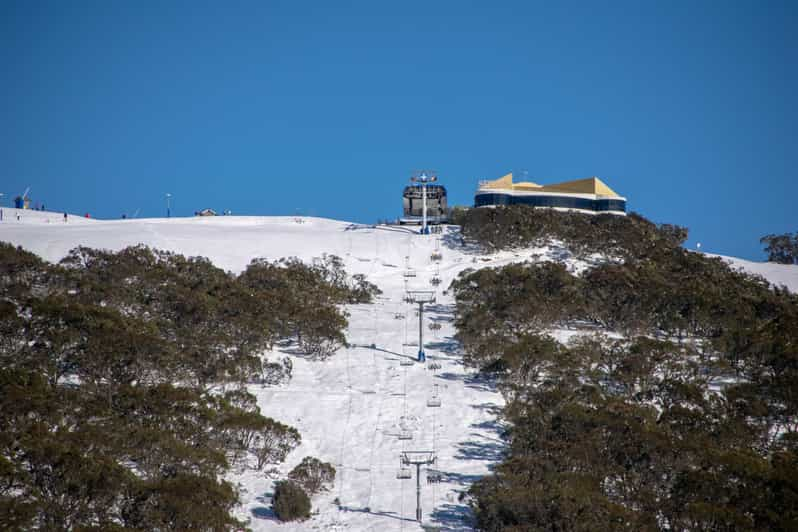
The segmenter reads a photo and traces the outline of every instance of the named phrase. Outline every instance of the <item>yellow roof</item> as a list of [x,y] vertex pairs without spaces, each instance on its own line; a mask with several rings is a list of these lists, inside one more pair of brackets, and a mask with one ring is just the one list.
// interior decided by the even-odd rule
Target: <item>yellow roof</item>
[[544,186],[542,191],[581,193],[593,194],[605,196],[620,196],[597,177],[589,177],[591,178],[582,179]]
[[512,173],[509,173],[496,180],[484,184],[483,188],[492,189],[531,190],[543,192],[557,192],[581,194],[593,194],[603,196],[621,197],[597,177],[592,177],[543,186],[530,182],[512,183]]
[[531,182],[519,182],[512,185],[513,189],[526,190],[538,190],[542,188],[541,185]]
[[500,178],[489,182],[485,184],[485,188],[495,189],[508,188],[512,189],[513,185],[512,180],[512,173],[508,173]]

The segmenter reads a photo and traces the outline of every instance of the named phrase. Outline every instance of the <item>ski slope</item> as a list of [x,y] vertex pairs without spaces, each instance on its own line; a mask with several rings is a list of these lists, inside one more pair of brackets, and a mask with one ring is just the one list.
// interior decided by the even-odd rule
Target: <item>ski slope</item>
[[[384,292],[374,304],[350,306],[349,347],[324,362],[312,362],[293,354],[294,376],[286,385],[267,388],[252,386],[263,414],[296,427],[302,433],[302,444],[271,479],[263,472],[248,470],[232,473],[229,479],[240,484],[243,504],[236,512],[255,530],[416,530],[416,479],[396,479],[402,450],[427,450],[436,452],[437,460],[431,468],[441,476],[441,483],[427,483],[427,468],[422,468],[422,504],[424,524],[436,524],[447,530],[466,529],[467,508],[457,496],[499,459],[502,448],[496,414],[503,400],[490,383],[479,380],[462,366],[453,337],[452,298],[442,292],[463,268],[497,265],[521,259],[514,252],[486,257],[450,247],[446,242],[458,239],[454,230],[444,235],[418,235],[403,227],[365,226],[324,219],[284,217],[231,217],[152,219],[100,221],[71,218],[65,224],[58,214],[24,212],[21,221],[0,222],[0,240],[18,244],[52,262],[58,261],[77,245],[115,250],[139,243],[188,255],[203,255],[220,267],[238,274],[255,256],[276,259],[293,255],[309,262],[325,253],[341,256],[349,274],[363,273]],[[304,523],[278,524],[269,508],[273,483],[309,455],[331,462],[338,470],[332,489],[314,498],[313,505],[318,513]],[[404,302],[406,289],[432,290],[432,276],[440,276],[436,303],[425,312],[424,336],[428,363],[441,366],[434,370],[421,363],[411,363],[418,353],[416,308]],[[437,392],[441,407],[427,407],[427,400]],[[437,249],[444,256],[438,264],[430,258]],[[411,433],[412,441],[397,438],[402,430]],[[438,331],[427,329],[431,322],[442,324]],[[276,352],[268,356],[282,357],[287,354]]]
[[[342,349],[327,361],[313,362],[294,354],[275,351],[270,357],[292,356],[294,368],[292,381],[277,387],[250,386],[263,414],[296,427],[302,434],[302,444],[273,475],[251,470],[234,471],[228,478],[240,486],[242,503],[236,515],[249,521],[253,530],[420,530],[416,520],[416,479],[397,480],[400,452],[414,450],[435,451],[436,464],[421,470],[423,523],[447,530],[468,530],[467,507],[457,496],[499,460],[503,450],[497,413],[503,400],[490,382],[482,381],[461,365],[452,322],[453,299],[444,290],[462,270],[526,260],[560,260],[577,272],[589,264],[571,258],[560,246],[484,255],[460,245],[458,229],[448,227],[442,235],[416,235],[407,228],[391,226],[367,226],[319,218],[271,217],[232,217],[149,219],[103,221],[72,217],[64,224],[63,214],[23,211],[20,220],[6,208],[0,228],[0,240],[19,245],[54,263],[78,245],[116,250],[132,245],[143,244],[192,256],[204,256],[223,269],[238,273],[256,256],[271,259],[293,256],[309,262],[325,253],[341,256],[349,274],[363,273],[384,292],[372,305],[351,305],[347,337],[351,347]],[[335,465],[337,475],[332,489],[313,498],[314,517],[302,523],[279,524],[269,508],[273,484],[309,454]],[[425,314],[424,330],[427,364],[413,363],[418,349],[416,308],[403,301],[407,290],[436,290],[437,301]],[[798,267],[778,267],[730,259],[735,264],[798,291]],[[433,394],[440,398],[440,407],[427,406]],[[440,482],[428,484],[426,476],[440,475]],[[412,440],[399,440],[400,432],[410,432]],[[436,275],[442,281],[436,289],[430,282]],[[440,323],[440,330],[429,330],[429,323]],[[432,260],[433,252],[443,255],[439,262]]]

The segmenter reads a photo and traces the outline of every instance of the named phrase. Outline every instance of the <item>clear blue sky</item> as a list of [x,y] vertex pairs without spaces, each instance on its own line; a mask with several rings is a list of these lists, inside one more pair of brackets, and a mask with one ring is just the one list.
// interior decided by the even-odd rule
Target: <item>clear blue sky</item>
[[230,209],[236,214],[308,214],[368,222],[400,214],[402,188],[413,168],[437,169],[453,204],[471,204],[477,181],[524,169],[530,178],[543,183],[597,175],[629,199],[629,208],[657,221],[686,225],[691,229],[690,248],[700,241],[707,251],[761,259],[759,237],[766,233],[798,230],[798,2],[620,2],[318,1],[192,2],[148,1],[5,1],[0,4],[0,187],[5,203],[31,185],[31,197],[49,208],[112,218],[140,209],[140,217],[165,215],[164,193],[173,193],[173,214],[188,215],[201,208]]

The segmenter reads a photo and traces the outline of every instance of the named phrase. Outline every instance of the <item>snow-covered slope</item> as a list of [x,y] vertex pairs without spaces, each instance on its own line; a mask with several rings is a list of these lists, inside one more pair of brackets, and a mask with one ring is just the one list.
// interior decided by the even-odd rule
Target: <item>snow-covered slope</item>
[[[6,224],[13,225],[24,225],[26,226],[44,224],[52,224],[59,223],[64,224],[64,213],[53,212],[49,211],[41,211],[26,209],[20,209],[5,207],[0,207],[0,212],[2,212],[2,221],[0,221],[0,227],[5,227]],[[74,225],[91,224],[96,222],[96,220],[71,214],[67,215],[67,223]]]
[[[424,521],[450,529],[465,529],[466,506],[457,499],[458,494],[499,459],[502,447],[496,413],[503,400],[490,384],[479,380],[462,366],[453,338],[452,298],[442,292],[459,272],[468,267],[502,264],[531,257],[508,253],[484,257],[447,247],[444,241],[457,238],[456,233],[422,236],[400,227],[375,227],[317,218],[271,217],[188,218],[92,221],[70,217],[67,223],[55,213],[48,224],[46,213],[23,212],[22,221],[0,222],[0,240],[22,246],[50,261],[58,261],[77,245],[115,250],[139,243],[184,254],[206,256],[219,267],[238,273],[255,257],[277,258],[295,256],[308,261],[325,253],[342,256],[349,274],[364,273],[384,291],[375,304],[350,307],[349,349],[343,349],[326,362],[312,362],[294,355],[294,377],[287,385],[269,388],[251,387],[264,414],[299,428],[303,442],[280,469],[282,476],[309,454],[334,464],[338,472],[332,490],[313,499],[318,514],[305,523],[278,525],[270,512],[270,497],[273,481],[260,471],[236,471],[230,479],[241,483],[243,504],[238,516],[251,519],[252,529],[308,530],[313,529],[390,530],[415,529],[415,480],[396,479],[402,450],[434,450],[438,461],[430,469],[441,473],[441,483],[428,483],[422,468],[422,501]],[[416,309],[403,301],[406,289],[436,289],[430,282],[435,275],[441,278],[436,301],[425,315],[424,331],[428,363],[441,365],[437,370],[420,363],[401,365],[414,359],[418,350]],[[438,408],[426,406],[436,389],[442,403]],[[398,440],[402,428],[411,431],[413,440]],[[437,264],[430,256],[438,250],[444,258]],[[434,332],[427,326],[434,321],[442,326]]]
[[[304,523],[279,525],[269,509],[273,479],[253,470],[234,472],[230,479],[241,484],[243,504],[238,516],[249,519],[254,530],[418,530],[415,520],[415,480],[396,479],[402,450],[435,450],[438,462],[430,469],[441,474],[441,483],[427,483],[427,472],[422,470],[422,501],[424,521],[450,530],[465,529],[466,506],[457,499],[458,494],[499,460],[502,447],[496,413],[503,400],[490,384],[479,380],[461,365],[452,322],[452,297],[442,292],[462,269],[498,265],[523,260],[568,259],[560,247],[482,255],[448,243],[460,241],[456,228],[447,228],[443,235],[418,235],[403,227],[366,226],[319,218],[258,217],[177,218],[100,221],[72,217],[64,224],[62,214],[23,211],[18,222],[14,209],[6,209],[0,227],[0,240],[20,245],[50,261],[58,261],[77,245],[115,250],[138,244],[207,258],[226,271],[241,272],[254,257],[277,258],[295,256],[307,261],[326,253],[341,256],[350,274],[363,273],[384,292],[373,305],[350,306],[349,347],[324,362],[311,362],[293,354],[294,378],[286,385],[271,388],[251,387],[264,414],[299,428],[304,442],[279,469],[283,476],[305,456],[311,455],[334,464],[338,472],[332,490],[313,499],[318,514]],[[403,301],[406,289],[435,290],[430,282],[436,275],[442,280],[424,326],[428,362],[441,366],[437,370],[420,363],[401,365],[417,356],[417,319],[414,308]],[[735,264],[798,291],[798,267],[783,267],[730,259]],[[442,405],[437,408],[426,406],[436,389]],[[580,270],[587,265],[569,258],[569,268]],[[410,430],[413,440],[398,440],[402,429]],[[442,324],[438,331],[427,329],[431,322]],[[434,252],[443,254],[440,263],[431,259]]]

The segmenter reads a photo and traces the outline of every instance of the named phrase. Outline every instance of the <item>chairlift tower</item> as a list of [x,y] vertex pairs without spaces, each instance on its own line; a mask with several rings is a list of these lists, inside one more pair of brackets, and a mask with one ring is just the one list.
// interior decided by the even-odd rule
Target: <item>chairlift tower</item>
[[[430,465],[434,464],[436,460],[436,456],[434,451],[405,451],[400,454],[400,462],[404,470],[412,465],[416,465],[417,491],[417,499],[416,520],[421,523],[422,520],[421,493],[420,471],[421,465]],[[408,478],[406,472],[401,478]]]
[[422,225],[420,233],[423,234],[429,234],[429,229],[427,223],[427,185],[437,181],[437,177],[434,172],[428,171],[418,171],[411,178],[411,182],[420,185],[422,190]]
[[436,300],[434,291],[407,291],[407,302],[419,304],[419,336],[418,345],[419,349],[418,354],[418,362],[425,362],[426,358],[423,346],[423,313],[425,304],[434,303]]

